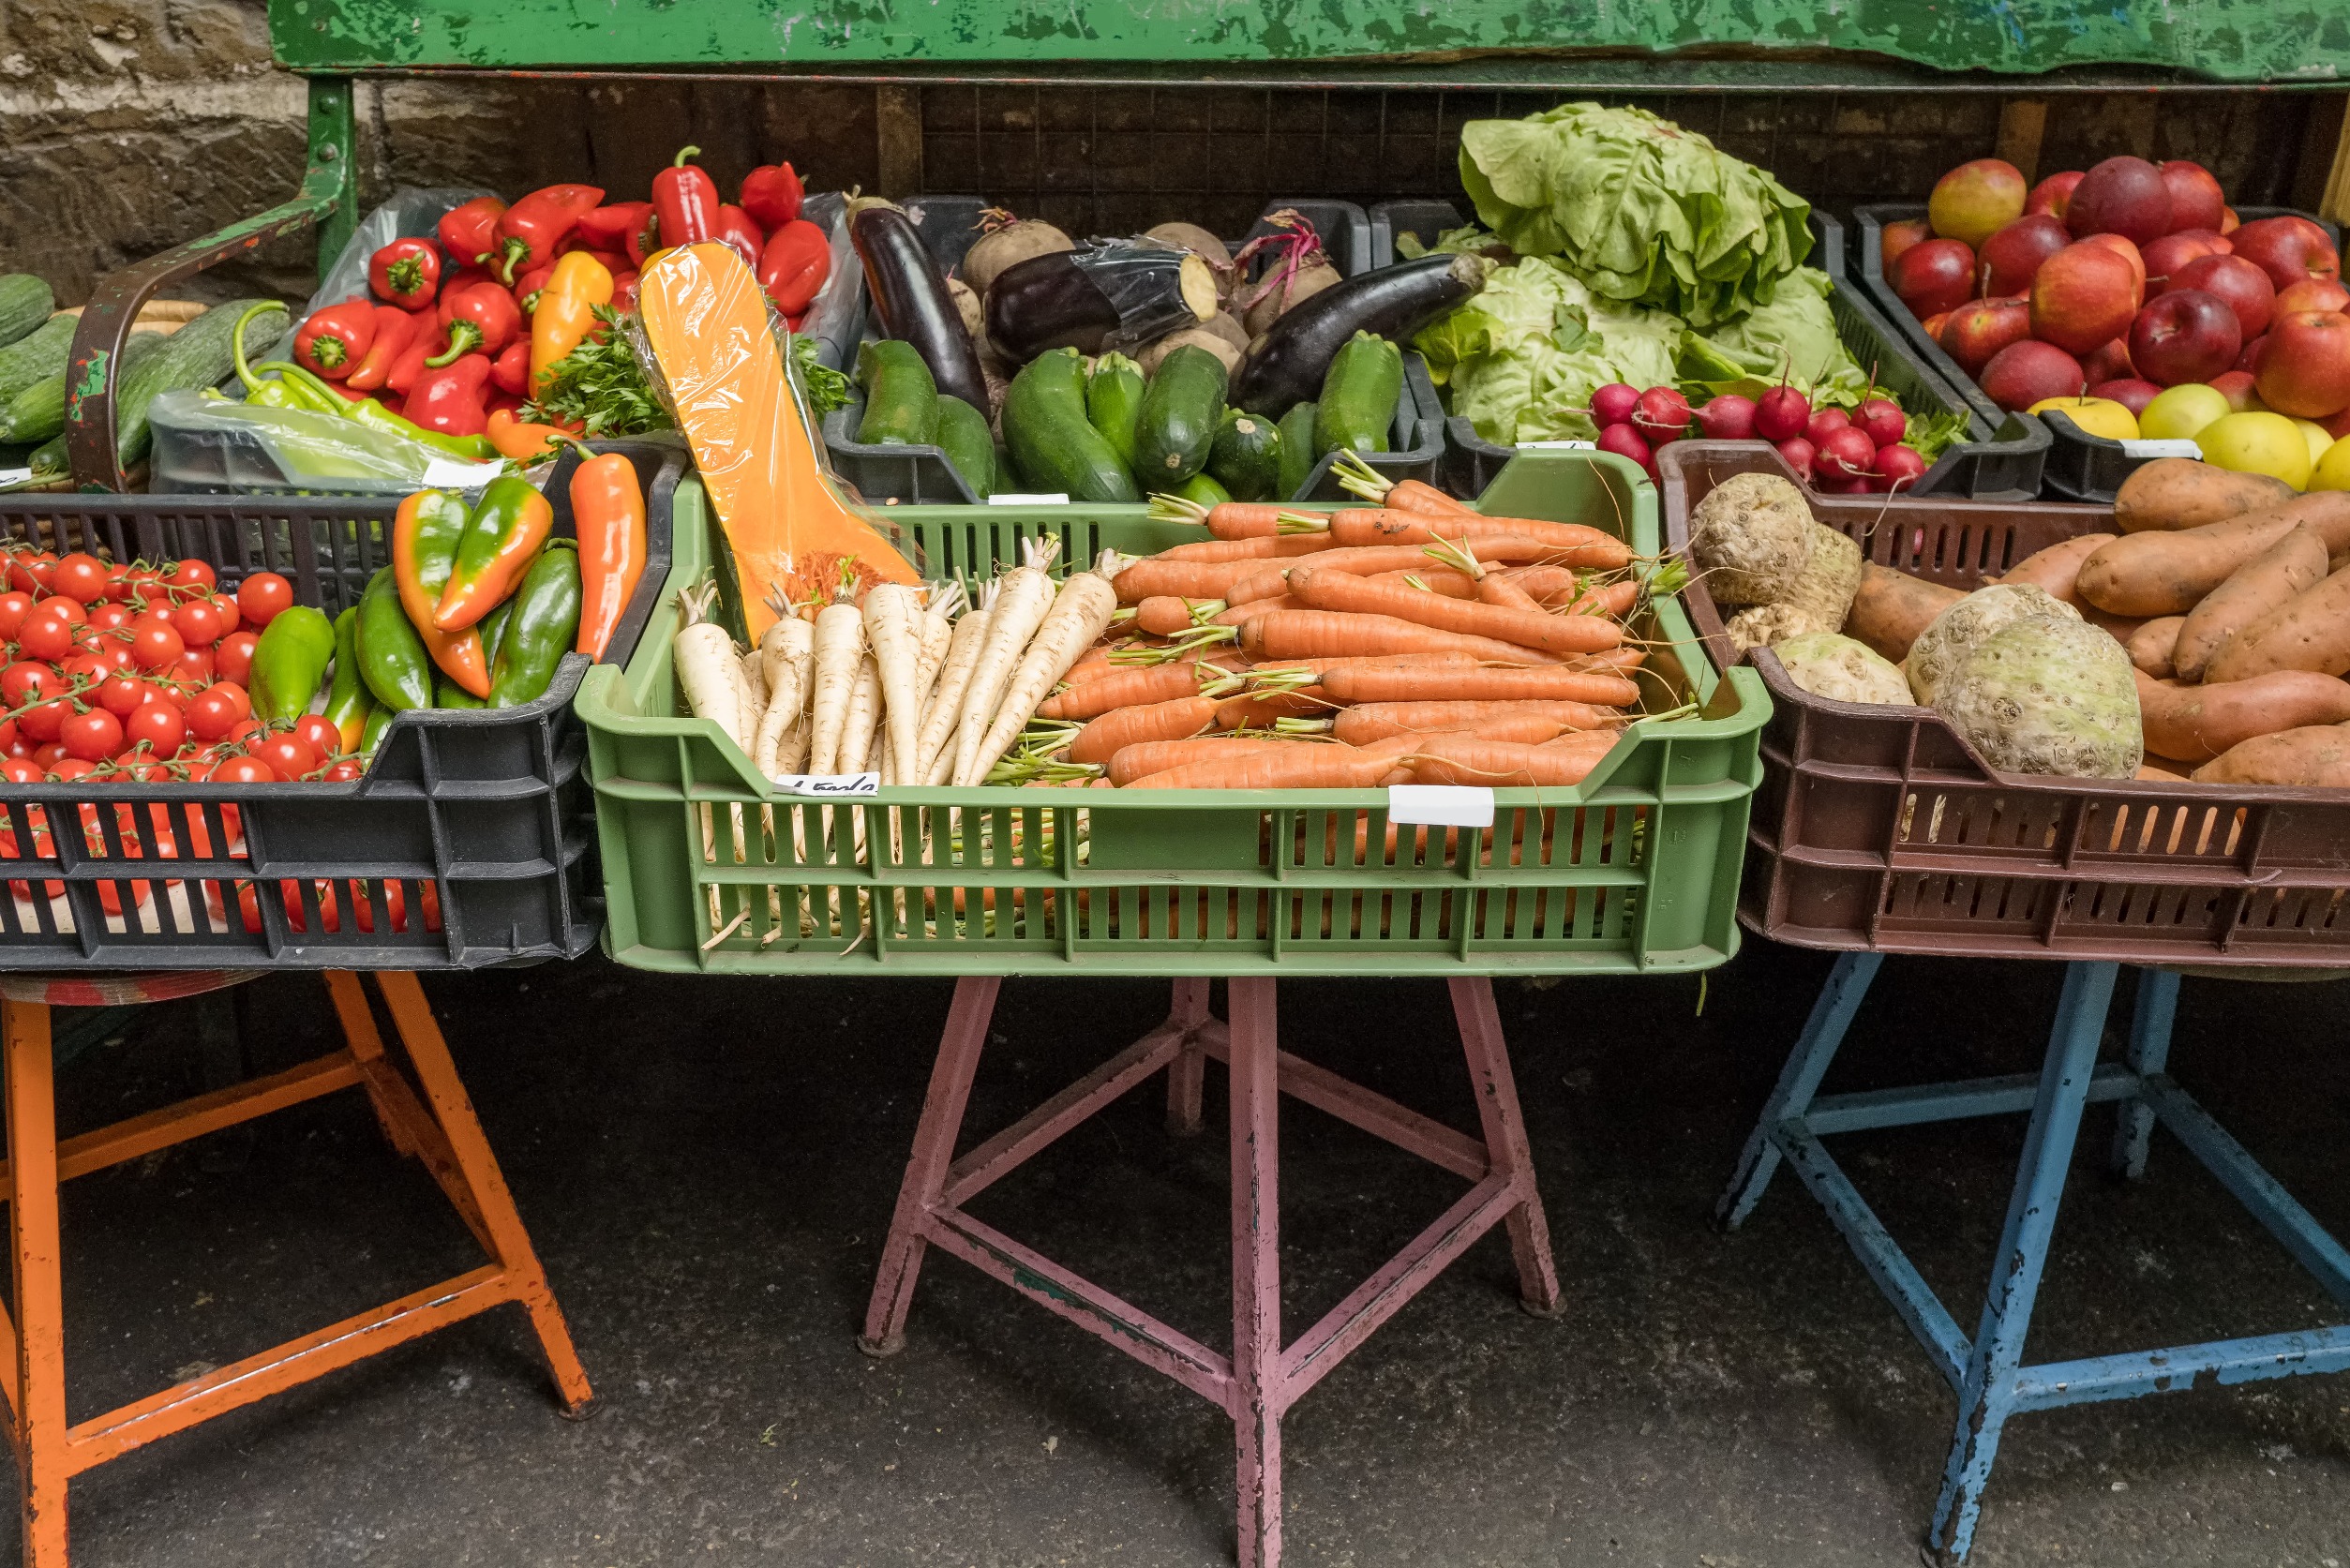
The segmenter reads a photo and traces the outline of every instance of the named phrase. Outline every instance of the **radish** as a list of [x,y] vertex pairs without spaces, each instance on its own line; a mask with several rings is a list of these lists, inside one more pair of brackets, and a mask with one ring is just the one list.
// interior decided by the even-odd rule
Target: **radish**
[[844,741],[850,697],[865,650],[862,613],[854,602],[844,596],[825,607],[816,618],[813,641],[813,684],[810,701],[812,737],[808,770],[818,775],[835,773]]
[[1783,383],[1767,391],[1757,401],[1754,426],[1755,435],[1777,444],[1803,436],[1813,413],[1808,398],[1800,391]]
[[1595,425],[1601,428],[1631,423],[1642,395],[1639,391],[1624,383],[1609,383],[1594,389],[1589,396],[1589,412]]
[[1897,492],[1906,487],[1913,490],[1927,470],[1928,464],[1916,450],[1905,444],[1893,444],[1879,447],[1876,455],[1877,470],[1882,481],[1880,487],[1888,492]]
[[1831,432],[1817,444],[1816,471],[1831,480],[1864,479],[1875,467],[1878,453],[1865,433],[1854,426],[1849,425]]
[[981,739],[973,763],[958,760],[956,784],[978,784],[1018,737],[1052,687],[1105,632],[1119,605],[1111,580],[1128,562],[1114,550],[1102,551],[1092,570],[1070,575],[1005,688],[997,712]]
[[1802,480],[1808,482],[1813,478],[1817,450],[1809,441],[1799,435],[1778,441],[1775,448]]
[[1715,396],[1695,411],[1696,421],[1702,426],[1708,439],[1720,440],[1750,440],[1755,438],[1757,407],[1755,401],[1738,394],[1724,394]]
[[914,756],[920,727],[922,693],[919,686],[923,624],[928,619],[918,603],[923,590],[906,584],[878,584],[868,590],[863,602],[863,628],[877,674],[881,709],[897,755]]
[[1888,397],[1875,396],[1864,400],[1855,411],[1854,423],[1866,433],[1873,443],[1881,448],[1901,442],[1906,436],[1907,419],[1898,403]]
[[955,623],[944,665],[925,708],[908,782],[921,784],[943,783],[932,777],[943,759],[950,775],[953,751],[947,746],[960,717],[960,706],[990,625],[997,587],[991,583],[982,592],[980,605],[962,616]]
[[1831,407],[1815,411],[1802,434],[1819,450],[1824,452],[1827,438],[1837,431],[1851,427],[1852,424],[1851,415],[1843,409]]
[[1061,545],[1058,535],[1022,542],[1026,563],[1003,574],[988,631],[962,699],[952,779],[958,785],[977,780],[971,773],[1013,666],[1051,609],[1055,590],[1046,569]]
[[1685,397],[1674,388],[1658,385],[1640,394],[1631,423],[1654,448],[1684,436],[1691,421],[1691,409]]
[[1653,455],[1647,443],[1639,432],[1629,424],[1619,424],[1601,427],[1594,444],[1598,450],[1627,457],[1639,463],[1653,475],[1654,471]]

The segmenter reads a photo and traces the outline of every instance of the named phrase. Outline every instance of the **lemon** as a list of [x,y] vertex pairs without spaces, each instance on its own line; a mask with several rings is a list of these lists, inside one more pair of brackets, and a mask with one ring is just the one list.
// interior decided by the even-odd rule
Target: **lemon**
[[2140,424],[2125,405],[2109,399],[2085,396],[2073,396],[2043,399],[2030,406],[2028,411],[2034,414],[2051,411],[2062,412],[2086,434],[2112,440],[2134,440],[2140,437]]
[[2333,442],[2317,463],[2306,487],[2311,490],[2350,490],[2350,437]]
[[2163,390],[2149,402],[2138,419],[2140,433],[2148,440],[2191,440],[2210,424],[2233,411],[2224,394],[2205,383],[2185,383]]
[[2312,474],[2309,443],[2294,421],[2283,415],[2265,411],[2230,413],[2202,429],[2195,439],[2205,459],[2220,467],[2235,470],[2263,473],[2281,479],[2297,489],[2304,487]]
[[2292,421],[2301,432],[2308,444],[2313,471],[2334,443],[2334,437],[2314,421],[2297,417]]

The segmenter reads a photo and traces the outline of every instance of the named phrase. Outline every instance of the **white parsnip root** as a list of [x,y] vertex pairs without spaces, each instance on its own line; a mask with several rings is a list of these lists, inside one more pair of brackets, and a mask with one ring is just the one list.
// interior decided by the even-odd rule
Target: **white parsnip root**
[[868,590],[863,604],[864,628],[879,687],[880,713],[887,726],[893,755],[911,755],[917,743],[921,720],[920,669],[925,616],[920,605],[922,590],[907,585],[884,583]]
[[875,744],[881,717],[881,681],[876,659],[869,653],[862,659],[851,688],[839,752],[832,770],[844,774],[864,771],[876,766]]
[[918,764],[908,783],[941,784],[951,771],[954,753],[950,744],[960,718],[962,701],[990,625],[997,585],[990,584],[982,590],[980,605],[965,613],[954,623],[945,663],[926,704],[917,748]]
[[813,668],[814,626],[801,617],[779,609],[779,617],[762,639],[759,655],[769,688],[769,700],[755,739],[753,758],[763,777],[794,770],[781,766],[786,739],[804,714]]
[[807,770],[817,775],[837,772],[852,691],[865,652],[862,613],[854,602],[844,597],[826,606],[816,619],[813,642],[813,683],[810,703],[812,739]]
[[756,736],[742,724],[749,700],[740,652],[726,631],[707,618],[717,594],[714,584],[700,590],[682,590],[680,601],[686,619],[673,640],[673,663],[689,709],[696,716],[712,721],[748,755]]
[[978,759],[1016,663],[1051,609],[1055,592],[1047,570],[1061,543],[1057,537],[1024,541],[1026,563],[1003,575],[986,636],[962,699],[951,780],[959,787],[979,783],[992,763],[980,764]]
[[1006,684],[996,713],[979,745],[976,762],[968,766],[958,761],[957,785],[980,784],[1017,739],[1055,683],[1101,635],[1118,608],[1117,595],[1110,581],[1128,562],[1115,552],[1104,550],[1092,570],[1070,575]]

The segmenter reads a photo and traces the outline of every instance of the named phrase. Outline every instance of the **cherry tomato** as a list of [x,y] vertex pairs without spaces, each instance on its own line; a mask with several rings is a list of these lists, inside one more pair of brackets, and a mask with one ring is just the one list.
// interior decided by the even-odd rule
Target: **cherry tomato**
[[17,727],[13,718],[0,720],[0,755],[5,755],[19,739]]
[[191,700],[185,713],[189,732],[199,739],[208,742],[221,740],[244,716],[233,701],[218,688],[215,687],[200,694]]
[[[220,616],[209,600],[198,599],[179,605],[172,613],[172,621],[188,648],[207,648],[217,641],[223,634]],[[0,626],[5,626],[7,613],[5,600],[0,600]]]
[[242,686],[247,685],[253,654],[259,639],[253,632],[239,631],[223,637],[214,651],[214,668],[221,679]]
[[54,564],[48,586],[51,592],[86,605],[106,598],[112,585],[112,575],[106,564],[85,552],[76,551],[58,560]]
[[10,551],[8,564],[8,576],[13,587],[29,593],[46,592],[56,558],[53,553],[45,550],[29,552]]
[[39,745],[46,745],[59,740],[63,724],[72,714],[72,708],[66,698],[52,698],[21,709],[16,716],[20,733]]
[[26,757],[10,756],[0,762],[0,777],[13,784],[40,782],[44,770]]
[[292,604],[292,587],[285,577],[273,572],[262,572],[247,577],[238,587],[235,596],[244,622],[261,628]]
[[101,652],[93,651],[75,654],[59,666],[67,679],[77,686],[98,687],[120,673],[113,662]]
[[63,660],[71,654],[75,647],[74,629],[61,617],[46,613],[37,613],[26,620],[20,634],[19,647],[28,658],[48,662]]
[[5,754],[9,757],[29,759],[37,749],[34,743],[20,733],[7,745]]
[[177,708],[165,700],[148,703],[133,711],[123,724],[124,734],[130,742],[146,744],[157,754],[169,755],[178,750],[187,735],[187,722]]
[[122,674],[110,675],[95,689],[95,699],[100,707],[119,719],[126,719],[147,700],[156,690],[149,682],[137,677]]
[[219,616],[223,636],[237,630],[242,620],[242,614],[234,598],[215,594],[206,601]]
[[336,725],[321,715],[305,715],[295,721],[293,732],[309,745],[322,762],[334,757],[341,753],[340,734]]
[[269,764],[252,756],[238,756],[226,759],[214,768],[208,776],[214,782],[228,784],[264,784],[277,781],[278,775]]
[[49,768],[48,776],[52,781],[66,782],[87,777],[98,771],[97,763],[62,754]]
[[284,779],[297,778],[317,769],[322,761],[311,745],[292,731],[278,731],[265,736],[249,747],[249,754],[268,764]]
[[47,665],[31,661],[20,661],[0,671],[0,697],[9,709],[18,708],[37,697],[52,694],[64,686],[65,680],[55,669]]
[[130,649],[126,643],[111,638],[101,645],[97,651],[115,670],[128,670],[133,668],[134,663]]
[[228,742],[249,750],[254,742],[265,737],[267,732],[264,726],[249,717],[241,719],[232,725],[224,739]]
[[[161,760],[133,747],[113,760],[127,779],[135,782],[168,782],[171,777],[170,770]],[[127,846],[137,842],[126,834]],[[175,850],[166,850],[166,857],[175,856]]]
[[56,596],[51,596],[38,601],[34,614],[45,613],[63,620],[77,629],[87,622],[87,612],[84,606],[71,599]]
[[121,722],[114,714],[102,708],[94,708],[65,720],[57,738],[66,748],[68,755],[93,762],[110,759],[124,747],[124,730]]
[[88,613],[86,625],[99,631],[110,631],[131,624],[134,618],[130,606],[117,603],[108,603],[97,605]]
[[190,559],[176,562],[164,580],[170,588],[196,593],[207,593],[215,587],[217,579],[213,569],[203,560]]
[[37,748],[32,754],[30,760],[46,773],[66,757],[63,746],[54,740]]
[[162,589],[169,575],[165,570],[142,561],[135,563],[122,575],[122,579],[139,597],[152,601],[161,601],[165,596]]
[[167,620],[153,619],[133,623],[130,650],[134,662],[142,668],[152,671],[170,669],[186,650],[186,645],[177,630]]
[[251,712],[251,705],[248,692],[243,684],[232,680],[222,679],[216,682],[209,690],[217,690],[235,704],[238,717],[248,717]]
[[17,637],[24,620],[33,609],[35,602],[32,596],[20,590],[10,590],[0,594],[0,640],[12,641]]
[[209,647],[189,647],[179,656],[171,673],[173,679],[199,685],[211,681],[214,676],[216,661],[215,650]]
[[323,782],[339,783],[356,781],[364,775],[365,766],[357,757],[343,757],[329,765],[323,774]]

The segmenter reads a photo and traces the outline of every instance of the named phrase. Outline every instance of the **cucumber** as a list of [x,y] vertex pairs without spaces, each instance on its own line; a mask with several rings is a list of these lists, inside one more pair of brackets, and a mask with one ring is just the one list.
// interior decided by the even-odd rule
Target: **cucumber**
[[42,278],[27,274],[0,274],[0,345],[13,344],[39,328],[54,309],[54,296],[50,285]]
[[1206,471],[1237,500],[1253,502],[1273,497],[1280,483],[1283,443],[1275,422],[1229,408],[1220,421],[1212,444]]
[[1223,406],[1228,375],[1221,361],[1205,349],[1188,343],[1166,355],[1147,386],[1136,425],[1133,468],[1138,483],[1153,490],[1168,489],[1199,473],[1206,462]]
[[958,397],[941,394],[937,398],[936,442],[977,501],[984,501],[995,489],[995,448],[985,414]]
[[1086,419],[1085,359],[1072,348],[1040,354],[1015,376],[1007,394],[1000,422],[1014,470],[1024,485],[1036,491],[1066,493],[1073,502],[1132,502],[1142,499],[1131,476],[1113,447]]
[[52,316],[26,336],[0,349],[0,400],[7,399],[37,381],[52,377],[64,377],[79,319],[68,315]]
[[1136,424],[1145,394],[1145,380],[1137,363],[1124,355],[1111,351],[1096,359],[1086,383],[1086,410],[1089,422],[1131,470],[1134,461]]
[[859,353],[856,380],[865,392],[865,409],[855,438],[861,444],[934,444],[938,427],[938,395],[931,371],[911,344],[891,338],[865,342]]
[[1235,496],[1206,471],[1193,475],[1174,492],[1181,498],[1210,507],[1235,500]]
[[[118,461],[127,469],[145,455],[152,441],[147,411],[155,396],[168,390],[196,390],[216,385],[232,374],[232,338],[239,318],[254,305],[273,302],[246,299],[216,306],[159,341],[159,346],[142,358],[129,359],[116,373],[115,408]],[[246,329],[244,344],[249,359],[264,352],[285,334],[289,322],[283,306],[257,314]]]
[[1311,400],[1295,404],[1279,421],[1279,476],[1276,500],[1295,500],[1308,480],[1317,459],[1313,440],[1319,405]]
[[1401,351],[1393,342],[1367,332],[1358,332],[1335,355],[1324,381],[1314,429],[1314,455],[1340,449],[1383,453],[1389,450],[1389,435],[1402,389]]
[[[27,386],[0,406],[0,442],[43,442],[64,431],[66,422],[67,379],[62,367],[57,373]],[[127,378],[133,368],[145,364],[167,339],[160,334],[136,333],[125,344],[123,375]]]

